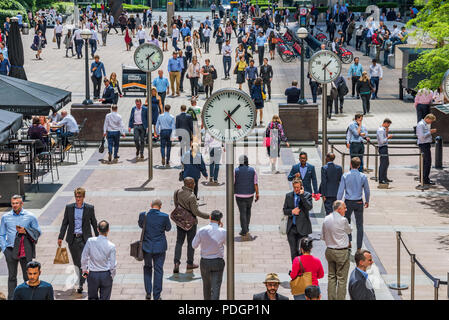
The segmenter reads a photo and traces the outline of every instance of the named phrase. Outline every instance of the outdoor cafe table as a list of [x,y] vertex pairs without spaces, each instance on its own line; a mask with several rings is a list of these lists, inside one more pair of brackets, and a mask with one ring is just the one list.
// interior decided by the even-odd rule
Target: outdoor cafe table
[[31,182],[35,182],[33,181],[38,178],[36,167],[34,161],[37,155],[36,154],[36,140],[32,139],[25,139],[21,140],[15,139],[14,140],[10,140],[8,144],[15,147],[24,146],[28,152],[29,167],[29,171]]

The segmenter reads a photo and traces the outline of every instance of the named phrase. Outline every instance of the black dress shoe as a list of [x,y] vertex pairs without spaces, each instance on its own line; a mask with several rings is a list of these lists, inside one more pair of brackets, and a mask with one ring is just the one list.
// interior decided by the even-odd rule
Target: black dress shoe
[[79,287],[77,290],[77,293],[81,294],[83,291],[83,287]]
[[394,181],[387,178],[386,181],[388,182],[392,182]]
[[435,185],[436,183],[434,181],[430,180],[426,183],[423,184],[428,185]]
[[379,184],[389,184],[388,181],[384,180],[385,181],[379,181]]
[[151,300],[151,294],[146,294],[145,300],[146,299],[147,300]]
[[180,263],[175,263],[173,271],[173,273],[179,273],[179,269]]

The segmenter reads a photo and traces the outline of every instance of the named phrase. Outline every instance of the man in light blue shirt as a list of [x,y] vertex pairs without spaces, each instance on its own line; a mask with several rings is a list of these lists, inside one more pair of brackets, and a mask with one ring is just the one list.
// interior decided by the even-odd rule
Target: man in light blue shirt
[[185,49],[185,39],[186,37],[191,35],[191,31],[190,28],[187,27],[185,23],[184,22],[183,28],[180,29],[180,31],[183,41],[183,49]]
[[[355,56],[354,61],[354,63],[352,63],[348,71],[348,80],[352,79],[352,98],[354,98],[355,94],[355,88],[357,83],[361,76],[363,71],[363,67],[362,66],[359,62],[359,58]],[[357,99],[360,99],[360,95],[357,91]]]
[[176,80],[176,96],[180,96],[180,86],[181,72],[183,68],[182,63],[178,58],[178,54],[174,50],[172,58],[169,59],[168,64],[169,77],[170,77],[171,90],[172,94],[171,97],[174,97],[175,92],[175,88],[174,85]]
[[365,126],[362,126],[363,114],[356,114],[352,123],[348,126],[347,133],[347,141],[349,144],[350,154],[351,158],[354,157],[359,157],[361,162],[359,169],[360,172],[363,172],[363,165],[364,143],[365,138],[369,143],[370,139],[368,136],[368,132]]
[[5,43],[4,42],[0,42],[0,53],[2,53],[4,58],[9,60],[8,55],[8,50],[5,46]]
[[256,39],[256,44],[258,52],[259,60],[259,65],[262,66],[263,62],[265,48],[264,45],[266,43],[267,37],[262,34],[264,33],[260,32],[259,31],[259,35]]
[[206,25],[209,26],[210,29],[212,25],[211,21],[210,21],[208,16],[206,16],[206,18],[204,22],[203,23],[205,27]]
[[435,185],[434,181],[430,180],[429,176],[431,168],[431,152],[432,134],[436,133],[437,129],[431,129],[430,126],[436,119],[435,115],[431,114],[427,114],[418,124],[416,128],[416,133],[418,140],[417,142],[421,152],[423,155],[423,180],[424,184],[431,185]]
[[[88,300],[110,300],[112,289],[113,281],[116,271],[116,246],[106,238],[109,232],[109,223],[103,219],[98,225],[99,236],[89,238],[86,243],[82,253],[81,262],[84,277],[88,279]],[[100,291],[100,296],[97,295]]]
[[65,126],[65,131],[59,133],[59,137],[61,138],[63,146],[66,147],[64,151],[68,151],[71,147],[71,146],[68,142],[67,137],[72,136],[76,133],[78,133],[79,129],[78,125],[72,115],[68,115],[67,111],[65,110],[61,112],[61,114],[62,120],[55,125],[60,126]]
[[168,96],[169,92],[169,82],[167,78],[163,77],[163,70],[159,68],[158,73],[158,77],[156,77],[153,81],[152,85],[157,88],[156,89],[158,94],[161,98],[162,105],[165,106],[165,99],[167,94]]
[[[349,224],[351,223],[351,216],[354,211],[357,230],[357,249],[360,250],[363,243],[363,209],[369,207],[370,193],[370,189],[366,175],[357,170],[360,166],[361,163],[358,157],[351,158],[351,170],[343,175],[341,179],[337,195],[337,200],[342,200],[344,195],[347,210],[345,216],[348,220]],[[363,191],[365,195],[365,204],[363,204]],[[349,240],[352,241],[352,234],[349,235]]]
[[[31,254],[21,255],[21,250],[15,246],[16,235],[35,233],[39,237],[41,233],[37,218],[30,212],[23,209],[23,198],[19,195],[14,195],[11,199],[11,204],[12,210],[4,214],[1,219],[0,226],[0,247],[5,257],[8,270],[8,300],[12,300],[14,291],[17,286],[17,278],[18,264],[20,261],[24,282],[28,281],[28,277],[26,271],[26,264],[34,258]],[[18,258],[17,251],[19,254],[20,258]]]
[[159,116],[156,125],[156,132],[160,135],[161,141],[161,151],[162,165],[168,167],[169,167],[171,148],[172,143],[171,142],[172,135],[175,131],[175,120],[174,116],[169,113],[171,106],[169,105],[165,105],[163,114]]
[[203,284],[203,292],[204,300],[219,300],[221,286],[225,264],[224,258],[224,246],[226,242],[226,232],[221,221],[223,214],[218,210],[213,210],[210,216],[210,224],[201,228],[193,239],[192,247],[196,249],[201,245],[201,256],[200,267]]

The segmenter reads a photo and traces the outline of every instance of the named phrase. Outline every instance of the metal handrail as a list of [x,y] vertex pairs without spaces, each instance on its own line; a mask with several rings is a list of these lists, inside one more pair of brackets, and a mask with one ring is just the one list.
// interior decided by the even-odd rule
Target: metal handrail
[[400,283],[400,252],[401,242],[404,247],[411,260],[411,271],[410,290],[411,288],[410,296],[411,300],[415,300],[415,265],[417,265],[421,270],[427,277],[427,278],[433,282],[434,292],[434,300],[438,300],[439,287],[442,285],[448,286],[447,291],[447,296],[449,299],[449,285],[448,287],[449,279],[449,271],[447,274],[447,281],[442,281],[438,278],[433,277],[416,258],[416,254],[410,252],[403,240],[401,235],[401,231],[396,231],[397,247],[397,282],[389,285],[389,289],[398,290],[398,295],[402,295],[401,290],[408,289],[408,286]]

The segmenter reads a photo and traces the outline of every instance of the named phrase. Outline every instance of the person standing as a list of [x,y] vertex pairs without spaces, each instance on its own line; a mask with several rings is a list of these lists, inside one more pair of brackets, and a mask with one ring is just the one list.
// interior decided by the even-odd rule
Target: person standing
[[415,97],[414,103],[417,115],[417,123],[419,123],[426,115],[430,113],[430,106],[433,102],[433,92],[430,90],[426,88],[421,88],[423,89],[419,89]]
[[195,188],[195,180],[191,177],[186,177],[184,180],[184,187],[174,192],[174,203],[175,207],[180,206],[194,215],[196,223],[187,231],[178,226],[177,227],[177,237],[175,249],[173,273],[179,273],[179,270],[182,248],[187,235],[187,270],[198,268],[198,265],[194,264],[194,249],[192,245],[192,242],[196,234],[197,226],[197,218],[198,216],[204,219],[210,219],[210,215],[199,210],[197,199],[196,195],[193,192]]
[[140,45],[144,43],[145,43],[146,39],[146,34],[145,30],[144,30],[142,25],[139,25],[138,28],[137,34],[136,34],[139,44]]
[[435,115],[428,113],[418,124],[416,128],[416,134],[418,139],[417,143],[423,156],[423,180],[424,184],[429,185],[435,185],[434,181],[430,180],[429,176],[431,168],[431,152],[432,134],[436,133],[438,129],[430,129],[431,125],[436,119]]
[[362,125],[363,115],[359,114],[356,114],[352,123],[348,127],[347,131],[348,135],[347,139],[349,144],[350,154],[350,158],[357,157],[360,159],[360,166],[359,171],[363,173],[363,166],[364,144],[363,139],[370,141],[366,127]]
[[81,258],[81,262],[83,271],[83,276],[87,278],[88,284],[88,300],[110,300],[113,283],[113,278],[115,277],[117,264],[116,259],[116,246],[111,242],[107,238],[109,231],[109,223],[103,220],[98,223],[98,229],[99,235],[88,239],[84,247]]
[[195,195],[198,199],[198,182],[201,177],[201,173],[207,180],[208,178],[207,170],[202,156],[199,150],[198,144],[194,142],[192,145],[192,148],[183,155],[182,159],[183,169],[184,167],[183,174],[184,178],[190,177],[194,179],[195,183],[194,192]]
[[68,30],[63,42],[65,46],[66,50],[66,57],[68,57],[68,50],[70,49],[72,54],[72,58],[75,55],[73,51],[73,43],[71,30],[70,29]]
[[70,204],[66,205],[63,219],[58,238],[58,246],[61,247],[65,234],[66,236],[66,242],[68,243],[69,249],[74,265],[78,267],[79,271],[79,285],[77,291],[78,293],[82,293],[85,280],[82,275],[81,262],[81,257],[85,244],[90,237],[92,237],[91,226],[94,231],[95,236],[98,236],[97,223],[94,206],[84,202],[86,189],[80,188],[74,189],[75,202]]
[[[161,212],[162,200],[156,199],[151,202],[151,209],[147,212],[141,212],[139,215],[138,224],[141,229],[145,228],[143,231],[144,234],[143,239],[142,249],[144,253],[144,265],[143,269],[144,273],[144,282],[147,300],[151,299],[152,292],[154,300],[161,300],[160,295],[162,291],[163,275],[163,267],[165,260],[167,248],[167,242],[165,232],[169,232],[171,229],[171,224],[168,214]],[[153,280],[153,267],[154,265],[154,283]]]
[[326,164],[321,169],[321,184],[320,188],[324,204],[326,215],[330,214],[333,210],[332,206],[334,202],[337,198],[337,194],[342,174],[342,167],[338,165],[334,164],[335,154],[329,152],[326,156]]
[[210,224],[199,229],[192,242],[192,248],[197,249],[201,244],[201,254],[200,267],[203,286],[203,292],[204,300],[219,300],[224,268],[225,267],[224,254],[224,246],[226,242],[226,232],[221,221],[223,214],[218,210],[211,211],[210,220]]
[[[362,248],[364,232],[363,223],[363,209],[369,207],[370,193],[370,189],[366,175],[358,171],[360,164],[360,159],[356,157],[351,159],[351,170],[343,175],[338,189],[337,198],[338,200],[342,200],[344,196],[347,209],[345,217],[347,218],[349,223],[351,223],[351,219],[352,213],[354,213],[356,222],[357,232],[357,248],[358,252]],[[352,241],[352,235],[349,233],[349,240]],[[365,195],[365,203],[363,203],[363,192]]]
[[231,57],[232,49],[230,45],[230,39],[226,40],[225,44],[222,48],[223,62],[225,76],[225,80],[231,79],[230,78],[230,76],[229,72],[231,68],[232,59]]
[[[301,152],[299,155],[299,159],[300,163],[293,165],[290,172],[288,176],[288,181],[292,181],[296,178],[301,179],[303,183],[305,191],[311,194],[313,193],[318,194],[318,189],[315,168],[312,164],[307,163],[308,157],[307,152]],[[312,189],[312,184],[313,186],[313,192]]]
[[14,291],[12,300],[54,300],[54,293],[52,285],[50,283],[40,280],[39,278],[41,274],[41,265],[38,261],[33,261],[27,262],[26,269],[28,280],[23,283],[17,287]]
[[221,27],[218,27],[217,30],[214,31],[213,37],[216,37],[216,42],[218,46],[218,55],[221,55],[222,53],[222,48],[224,40],[224,32],[223,32]]
[[181,145],[180,147],[181,151],[181,159],[189,147],[190,149],[193,133],[193,119],[191,115],[186,113],[187,108],[184,104],[180,106],[181,113],[176,116],[175,122],[176,134]]
[[355,259],[356,267],[351,274],[349,281],[348,289],[351,300],[376,300],[375,292],[371,282],[368,278],[367,269],[368,271],[373,263],[371,252],[367,250],[363,250],[363,251],[356,253],[354,259]]
[[298,82],[295,80],[292,81],[292,86],[286,89],[284,94],[287,96],[287,103],[292,103],[296,104],[298,102],[300,95],[301,89],[298,88]]
[[96,54],[94,58],[95,60],[91,65],[90,72],[91,70],[91,78],[93,83],[94,99],[99,99],[100,97],[101,85],[102,75],[106,78],[106,74],[104,64],[100,61],[100,57]]
[[179,50],[178,53],[178,59],[180,62],[182,69],[181,68],[180,83],[180,92],[184,92],[183,88],[183,84],[185,75],[188,68],[188,64],[187,57],[184,55],[182,50]]
[[209,53],[209,48],[211,32],[210,26],[207,24],[205,24],[203,31],[205,49],[205,53]]
[[272,66],[268,64],[268,58],[264,58],[263,64],[260,68],[260,73],[259,73],[263,81],[264,90],[266,86],[267,87],[268,95],[268,101],[272,100],[271,99],[271,83],[273,76],[273,71]]
[[118,109],[117,105],[112,105],[110,113],[106,115],[103,128],[103,136],[107,137],[108,145],[108,161],[111,162],[112,160],[112,151],[114,156],[114,164],[118,161],[119,156],[118,155],[120,136],[121,135],[125,138],[125,127],[121,115],[119,115],[117,111]]
[[[352,86],[352,98],[356,97],[355,96],[355,89],[358,82],[361,76],[362,76],[363,68],[361,64],[359,64],[359,57],[355,57],[353,62],[350,67],[348,71],[348,80],[352,79],[351,80]],[[357,99],[361,98],[360,97],[359,92],[357,92]]]
[[326,216],[322,225],[321,236],[321,240],[324,240],[326,246],[325,255],[326,259],[328,262],[328,300],[345,300],[347,281],[350,264],[349,258],[350,258],[348,233],[349,235],[352,230],[348,221],[345,217],[346,207],[345,202],[338,200],[333,203],[333,212]]
[[288,216],[287,227],[286,231],[292,260],[296,257],[300,255],[299,247],[299,243],[302,238],[307,236],[312,233],[312,229],[309,212],[313,207],[312,200],[312,195],[308,192],[304,190],[302,180],[298,178],[293,180],[293,191],[286,194],[283,209],[284,215]]
[[337,94],[335,99],[334,100],[335,114],[338,114],[338,103],[339,101],[340,105],[339,109],[340,113],[343,113],[343,109],[344,99],[345,96],[348,92],[349,91],[345,81],[344,77],[340,75],[334,80],[333,84],[337,90]]
[[209,132],[206,130],[204,141],[204,145],[207,153],[209,153],[210,159],[209,185],[218,185],[218,176],[222,153],[222,143],[211,136]]
[[173,134],[175,130],[175,120],[174,116],[169,113],[171,108],[171,106],[167,104],[164,108],[164,113],[158,117],[156,124],[156,131],[160,137],[162,165],[169,167],[170,165],[170,160],[171,146],[172,144],[171,139]]
[[256,43],[259,60],[259,66],[262,66],[264,58],[264,54],[265,48],[264,46],[266,41],[267,41],[267,37],[262,33],[264,32],[259,32],[259,36],[256,39]]
[[275,273],[268,273],[264,282],[263,282],[265,285],[267,290],[264,292],[258,294],[254,294],[253,296],[253,300],[289,300],[289,298],[280,294],[277,293],[280,284],[280,280],[278,275]]
[[281,173],[277,169],[277,161],[280,156],[280,149],[281,141],[284,141],[288,147],[290,147],[283,129],[282,122],[279,116],[275,114],[272,118],[272,121],[268,123],[267,127],[265,131],[265,137],[268,142],[269,139],[269,144],[265,143],[265,145],[267,148],[267,152],[270,159],[271,169],[271,173]]
[[162,105],[165,106],[165,98],[169,93],[169,82],[167,78],[163,76],[163,70],[159,68],[158,73],[158,77],[157,77],[153,80],[152,85],[156,88],[158,96],[161,98]]
[[234,181],[234,191],[238,208],[240,213],[240,220],[241,230],[239,234],[242,236],[242,241],[247,241],[251,240],[251,236],[249,233],[249,227],[251,216],[251,210],[255,193],[255,202],[259,201],[259,196],[258,177],[255,169],[248,164],[248,157],[242,154],[239,158],[239,167],[235,168],[234,173],[235,180]]
[[14,291],[17,286],[17,275],[19,261],[22,270],[23,280],[28,282],[27,270],[26,266],[35,256],[35,246],[34,244],[42,233],[35,215],[27,210],[23,209],[23,198],[19,195],[14,195],[11,199],[11,204],[12,210],[4,214],[1,219],[0,226],[0,246],[6,261],[8,272],[8,300],[12,300]]
[[373,58],[372,63],[372,65],[370,65],[369,70],[370,81],[372,86],[375,90],[372,94],[372,99],[378,99],[378,97],[379,81],[382,80],[383,75],[383,71],[381,65],[377,64],[377,60]]
[[387,178],[387,172],[389,164],[388,149],[388,140],[394,136],[391,134],[389,134],[389,128],[392,122],[389,118],[385,118],[381,126],[378,128],[377,133],[378,149],[380,157],[379,174],[379,184],[387,184],[392,181]]
[[214,82],[214,77],[217,73],[213,65],[210,65],[210,59],[206,58],[208,59],[205,59],[205,65],[202,67],[200,72],[203,77],[203,82],[204,88],[206,95],[206,99],[208,99],[212,94]]
[[132,109],[130,115],[128,126],[128,130],[130,133],[133,128],[134,140],[136,148],[136,161],[138,161],[138,157],[140,152],[140,159],[142,160],[144,159],[145,137],[146,132],[148,129],[148,108],[142,105],[141,99],[135,99],[135,105]]
[[336,29],[337,28],[335,23],[333,19],[334,18],[330,18],[327,27],[327,31],[329,34],[329,41],[333,42],[334,40],[335,33]]
[[257,67],[254,66],[254,60],[250,60],[250,64],[249,66],[245,68],[245,76],[248,83],[248,88],[250,93],[252,90],[253,85],[255,81],[258,76],[258,72]]
[[63,27],[61,23],[57,20],[56,19],[56,24],[54,28],[54,36],[55,36],[58,48],[59,50],[60,48],[62,35],[63,31]]
[[169,59],[168,64],[168,70],[170,79],[171,89],[172,94],[171,97],[174,97],[175,91],[175,81],[176,83],[176,97],[180,96],[180,82],[181,72],[183,68],[182,63],[178,58],[177,52],[175,51],[174,50],[172,58]]

